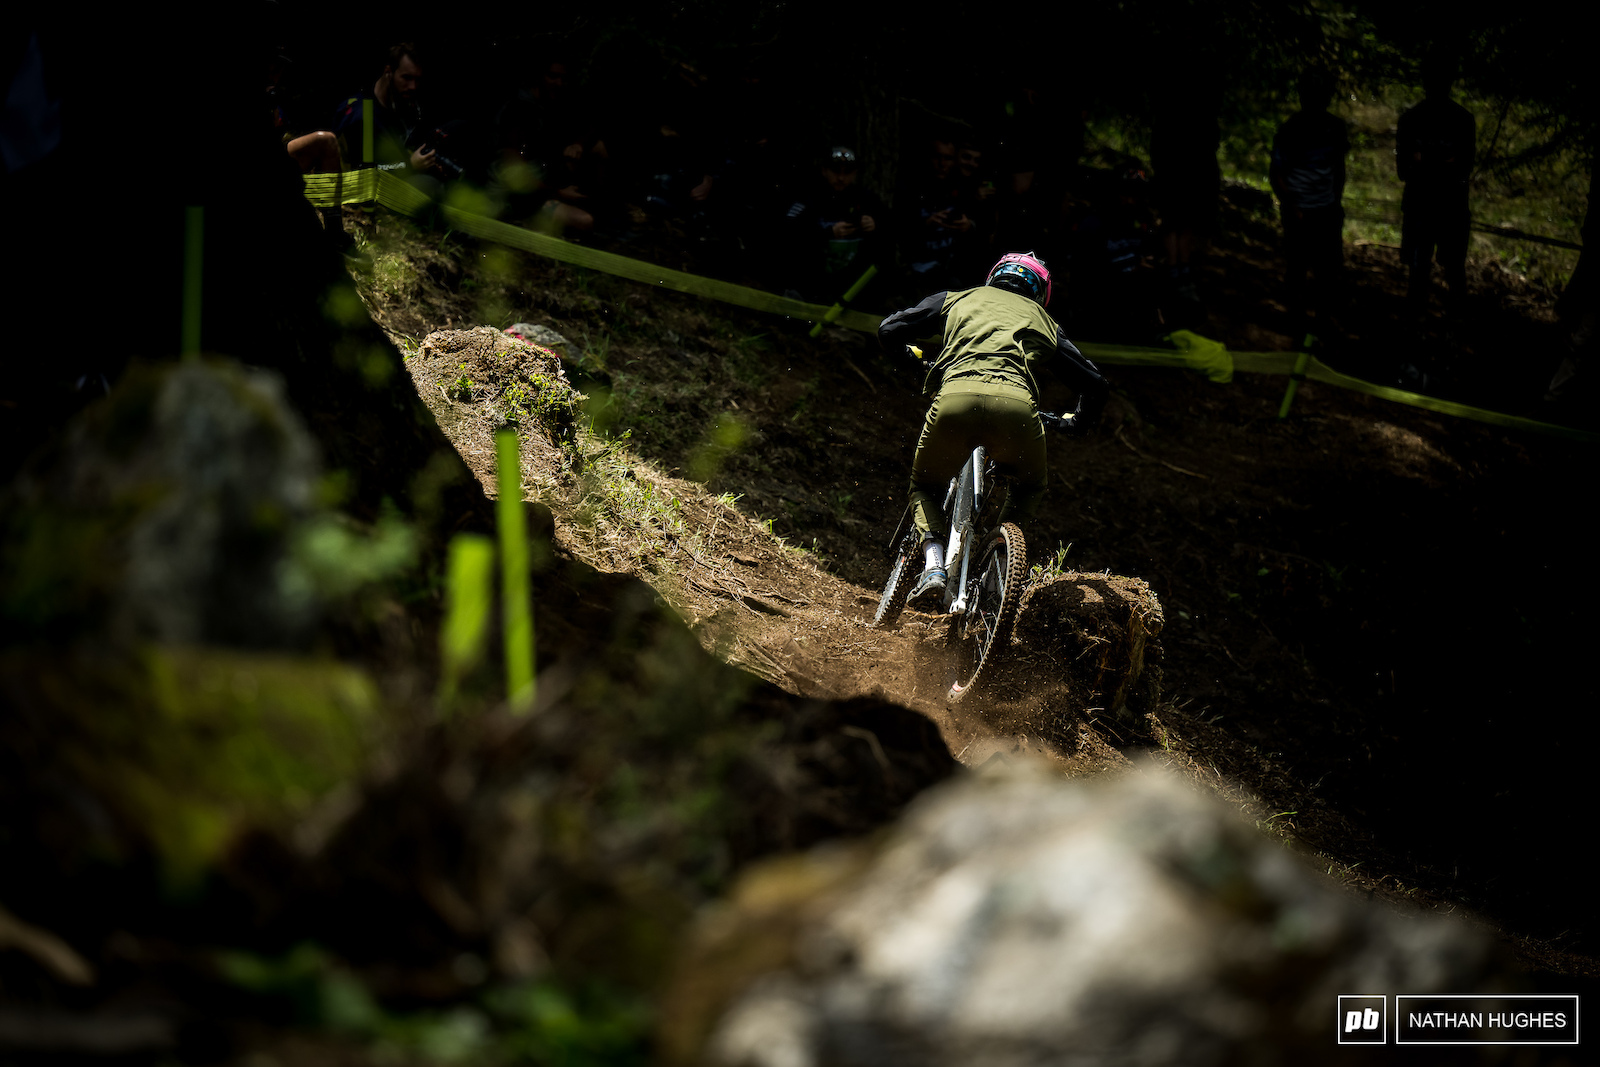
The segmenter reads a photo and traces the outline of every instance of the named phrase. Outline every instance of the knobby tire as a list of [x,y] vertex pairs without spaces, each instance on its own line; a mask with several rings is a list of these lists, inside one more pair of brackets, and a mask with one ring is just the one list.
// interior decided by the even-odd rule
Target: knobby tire
[[907,537],[895,557],[888,581],[884,589],[871,625],[875,628],[886,628],[893,625],[902,613],[910,590],[921,572],[916,565],[916,539]]
[[1019,607],[1027,566],[1026,546],[1020,528],[1012,523],[1005,523],[991,535],[981,554],[971,606],[965,616],[956,621],[961,638],[958,648],[959,665],[957,677],[946,696],[952,702],[960,701],[976,687],[985,669],[1001,655],[1009,643]]

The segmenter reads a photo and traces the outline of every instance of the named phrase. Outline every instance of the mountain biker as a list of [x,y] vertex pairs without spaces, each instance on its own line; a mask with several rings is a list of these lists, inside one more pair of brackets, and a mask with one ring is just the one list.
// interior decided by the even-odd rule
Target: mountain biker
[[1039,411],[1035,366],[1058,366],[1078,393],[1077,411],[1061,419],[1059,427],[1075,437],[1084,434],[1098,419],[1109,385],[1096,366],[1073,346],[1046,310],[1052,292],[1049,270],[1031,252],[1002,255],[979,288],[935,293],[914,306],[887,316],[879,328],[880,345],[893,354],[919,339],[940,335],[943,343],[928,372],[924,391],[937,394],[928,410],[913,464],[910,489],[914,524],[922,540],[926,568],[908,600],[943,590],[945,521],[941,505],[943,491],[975,446],[982,444],[1014,484],[999,519],[1025,520],[1033,514],[1045,492],[1047,475],[1044,427]]

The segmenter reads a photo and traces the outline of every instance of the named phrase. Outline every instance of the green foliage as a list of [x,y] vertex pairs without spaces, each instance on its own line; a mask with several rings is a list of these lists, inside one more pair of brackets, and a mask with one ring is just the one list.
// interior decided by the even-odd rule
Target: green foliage
[[323,313],[329,321],[344,329],[356,328],[370,321],[367,310],[356,287],[348,281],[342,281],[329,287],[324,294]]
[[638,477],[635,460],[625,445],[633,436],[631,430],[585,455],[580,485],[581,495],[573,515],[575,521],[592,529],[597,537],[607,540],[613,531],[621,535],[620,539],[641,562],[655,566],[668,540],[677,540],[685,535],[681,500],[668,490],[651,480]]
[[653,1019],[646,1004],[597,985],[580,991],[568,991],[553,983],[543,982],[496,989],[484,998],[493,1018],[504,1030],[501,1046],[510,1060],[567,1067],[606,1067],[647,1062],[645,1042]]
[[218,951],[214,960],[223,979],[256,995],[288,1001],[294,1020],[301,1025],[324,1028],[343,1035],[361,1037],[376,1035],[384,1021],[384,1013],[364,985],[314,944],[302,943],[280,957],[267,957],[241,951]]
[[149,649],[137,662],[104,677],[103,706],[69,703],[60,713],[72,721],[65,759],[109,801],[110,807],[143,828],[153,844],[168,886],[178,890],[192,888],[241,826],[287,827],[320,797],[360,774],[380,723],[376,688],[363,671],[322,659],[216,649]]
[[370,284],[380,293],[392,300],[407,302],[414,296],[420,280],[419,273],[410,256],[403,249],[389,252],[374,252],[374,268],[370,276]]
[[1029,577],[1030,581],[1039,581],[1048,580],[1062,575],[1067,572],[1066,559],[1072,547],[1071,543],[1057,545],[1059,546],[1048,561],[1031,565]]
[[446,386],[445,392],[449,398],[458,402],[470,402],[476,399],[477,385],[466,372],[466,366],[462,365],[461,369],[463,373],[459,375]]
[[[1579,244],[1597,139],[1594,76],[1585,35],[1558,31],[1571,20],[1542,1],[1533,10],[1481,7],[1441,23],[1438,14],[1407,4],[1275,5],[1239,0],[1206,5],[1144,1],[1086,13],[1079,32],[1151,40],[1155,52],[1205,53],[1205,69],[1222,75],[1220,160],[1225,177],[1266,190],[1271,142],[1280,123],[1298,108],[1296,80],[1310,66],[1334,73],[1339,88],[1333,110],[1352,124],[1346,195],[1347,239],[1392,246],[1399,243],[1401,185],[1394,171],[1394,129],[1400,112],[1422,100],[1420,68],[1425,52],[1436,47],[1459,58],[1461,75],[1454,97],[1479,118],[1478,161],[1471,188],[1474,256],[1496,258],[1507,271],[1555,289],[1564,285],[1577,264],[1575,250],[1503,235],[1509,229]],[[1202,83],[1202,71],[1171,82],[1156,77],[1136,96],[1119,79],[1094,77],[1092,56],[1082,81],[1107,88],[1092,104],[1085,146],[1105,162],[1129,155],[1149,163],[1151,115],[1168,95]]]
[[749,439],[750,431],[747,421],[733,412],[724,412],[719,414],[701,446],[692,453],[688,462],[689,477],[698,482],[709,483],[718,476],[728,459],[739,451]]
[[242,951],[221,951],[215,955],[216,968],[227,982],[260,999],[286,1006],[296,1025],[335,1034],[366,1046],[375,1060],[395,1064],[549,1065],[553,1067],[602,1067],[644,1063],[652,1016],[645,1002],[594,982],[575,988],[551,980],[488,986],[475,1001],[440,1010],[402,1011],[382,1006],[357,974],[314,944],[304,943],[280,956],[264,956]]
[[570,426],[583,397],[550,377],[533,372],[524,381],[511,383],[501,393],[498,413],[501,421],[518,426],[539,426],[558,438],[569,436],[565,431]]
[[314,518],[296,530],[290,544],[290,554],[280,578],[285,590],[294,596],[326,601],[336,600],[399,575],[415,562],[418,546],[416,532],[389,503],[374,527],[366,530],[341,513],[331,512]]
[[738,381],[751,388],[760,388],[773,378],[772,345],[766,334],[741,335],[734,340],[725,358],[728,367]]
[[494,199],[485,191],[464,181],[449,183],[444,198],[444,207],[466,213],[491,217],[498,215],[498,206]]
[[482,660],[493,597],[494,546],[489,539],[478,535],[462,534],[451,539],[448,551],[445,592],[445,616],[440,633],[441,659],[441,703],[447,703],[461,679]]

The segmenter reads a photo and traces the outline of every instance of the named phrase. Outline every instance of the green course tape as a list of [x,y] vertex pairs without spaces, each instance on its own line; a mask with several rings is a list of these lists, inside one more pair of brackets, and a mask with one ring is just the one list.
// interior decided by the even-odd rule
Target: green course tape
[[[736,284],[695,275],[571,243],[446,204],[439,211],[455,230],[559,261],[635,281],[759,311],[815,323],[826,321],[831,309]],[[1172,367],[1204,373],[1214,381],[1228,381],[1231,372],[1294,375],[1301,352],[1233,352],[1194,334],[1187,351],[1083,342],[1076,347],[1092,360],[1119,365]],[[1600,434],[1488,410],[1365,381],[1339,373],[1312,357],[1302,373],[1308,379],[1434,412],[1505,427],[1532,431],[1588,443],[1600,442]],[[433,201],[393,174],[365,169],[343,175],[342,203],[376,202],[410,217],[426,211]],[[333,206],[339,175],[307,175],[307,197],[318,206]],[[841,326],[875,334],[883,317],[846,309],[833,320]]]
[[[724,281],[711,279],[571,243],[554,236],[534,232],[495,219],[445,206],[441,213],[453,228],[471,235],[575,265],[635,281],[772,314],[808,321],[821,321],[829,309]],[[840,325],[875,332],[879,318],[846,311],[836,319]],[[381,184],[402,184],[396,178]]]
[[1307,370],[1308,379],[1435,412],[1510,428],[1523,429],[1586,443],[1600,443],[1600,434],[1524,417],[1509,415],[1399,389],[1367,382],[1335,371],[1313,357]]
[[[442,216],[454,230],[560,261],[635,281],[718,300],[746,308],[812,322],[824,321],[830,309],[728,282],[711,279],[571,243],[557,237],[539,233],[447,204],[441,208]],[[367,169],[345,173],[342,203],[376,202],[410,217],[426,212],[431,203],[427,196],[391,173]],[[331,206],[335,203],[337,175],[310,175],[306,177],[307,197],[317,206]],[[875,334],[882,317],[848,310],[835,317],[838,325]]]
[[[379,172],[373,169],[363,169],[337,174],[312,174],[304,176],[307,198],[317,207],[331,207],[337,204],[355,204],[372,202],[378,198]],[[342,196],[339,191],[341,176],[343,184]]]
[[[1306,380],[1316,381],[1413,407],[1499,426],[1531,431],[1587,443],[1600,443],[1600,434],[1524,417],[1510,415],[1366,381],[1335,371],[1315,357],[1310,357],[1303,371]],[[1170,367],[1201,370],[1187,353],[1160,349],[1086,343],[1076,345],[1085,356],[1110,364]],[[1292,352],[1230,352],[1235,372],[1270,374],[1293,376],[1302,353]]]

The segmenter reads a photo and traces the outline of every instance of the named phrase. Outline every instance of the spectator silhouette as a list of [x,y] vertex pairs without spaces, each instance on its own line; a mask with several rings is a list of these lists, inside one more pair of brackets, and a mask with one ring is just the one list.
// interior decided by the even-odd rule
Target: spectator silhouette
[[836,145],[822,161],[819,178],[791,202],[785,216],[792,267],[790,287],[805,298],[831,302],[847,290],[868,267],[878,259],[884,206],[858,184],[858,163],[853,149]]
[[966,231],[959,221],[961,188],[957,170],[957,145],[953,139],[938,133],[932,137],[925,167],[911,186],[901,195],[902,215],[900,230],[906,235],[905,258],[917,292],[962,288],[956,277],[958,246]]
[[955,174],[957,193],[955,212],[949,221],[959,230],[956,266],[963,284],[970,284],[973,278],[985,274],[994,256],[991,248],[996,229],[996,188],[985,169],[983,147],[973,140],[958,141]]
[[1010,91],[998,120],[997,171],[1002,175],[996,203],[997,225],[995,244],[1000,247],[1045,249],[1052,245],[1051,229],[1062,235],[1068,229],[1075,173],[1083,147],[1086,113],[1079,105],[1077,92],[1027,69],[1007,85]]
[[1185,50],[1192,45],[1186,40],[1165,46],[1169,54],[1163,58],[1155,86],[1156,104],[1152,120],[1151,157],[1154,196],[1162,221],[1167,323],[1171,327],[1195,326],[1205,317],[1205,311],[1193,267],[1217,225],[1221,175],[1216,155],[1220,142],[1219,114],[1221,99],[1220,76],[1205,63],[1195,63]]
[[1137,160],[1126,160],[1116,172],[1091,171],[1079,182],[1087,196],[1074,216],[1070,238],[1071,285],[1067,287],[1068,313],[1074,328],[1101,340],[1149,344],[1157,328],[1154,260],[1159,251],[1149,205],[1149,180]]
[[[1283,123],[1274,137],[1269,176],[1280,205],[1286,262],[1285,302],[1298,334],[1309,329],[1313,309],[1319,322],[1336,306],[1343,270],[1343,221],[1342,195],[1346,177],[1345,159],[1349,146],[1346,122],[1328,112],[1335,89],[1335,80],[1327,71],[1307,70],[1299,81],[1300,110]],[[1314,292],[1308,287],[1308,273],[1317,279]]]
[[774,248],[782,244],[779,224],[785,221],[783,211],[791,201],[785,195],[792,184],[792,169],[780,133],[785,127],[779,115],[778,94],[768,80],[760,55],[742,57],[729,73],[712,83],[720,100],[715,112],[720,118],[720,128],[708,133],[707,142],[713,147],[714,183],[707,204],[713,230],[725,248],[762,278],[763,284],[781,284],[787,279],[773,276]]
[[534,216],[561,232],[591,230],[594,226],[609,157],[605,141],[597,135],[570,93],[568,67],[562,58],[549,55],[529,66],[529,75],[513,97],[500,108],[494,124],[501,151],[497,177],[513,196],[512,212],[524,216]]
[[371,89],[348,98],[338,111],[333,131],[342,141],[345,158],[362,159],[365,116],[370,108],[373,132],[373,157],[371,161],[381,170],[399,175],[431,196],[437,194],[447,163],[430,139],[438,140],[436,129],[424,120],[421,91],[424,79],[424,62],[415,44],[401,41],[388,50],[385,66]]
[[658,91],[653,93],[651,119],[643,133],[638,168],[645,210],[660,218],[682,218],[696,238],[706,239],[709,222],[709,207],[717,182],[716,178],[717,160],[710,135],[705,77],[685,64],[674,64]]
[[[330,130],[313,128],[304,121],[304,95],[297,83],[297,65],[276,48],[267,65],[265,94],[268,117],[275,135],[284,145],[289,157],[301,174],[319,173],[342,174],[344,170],[337,136]],[[357,247],[353,238],[345,229],[342,205],[336,204],[319,210],[329,240],[351,266],[363,271],[372,269],[372,258]]]
[[1436,249],[1452,307],[1457,309],[1466,295],[1465,261],[1470,225],[1468,183],[1474,164],[1476,129],[1474,117],[1467,109],[1449,99],[1454,74],[1453,63],[1435,52],[1426,58],[1423,65],[1424,101],[1402,113],[1398,124],[1396,158],[1398,177],[1405,185],[1402,201],[1402,257],[1409,270],[1408,301],[1418,316],[1426,313],[1431,286],[1432,264]]

